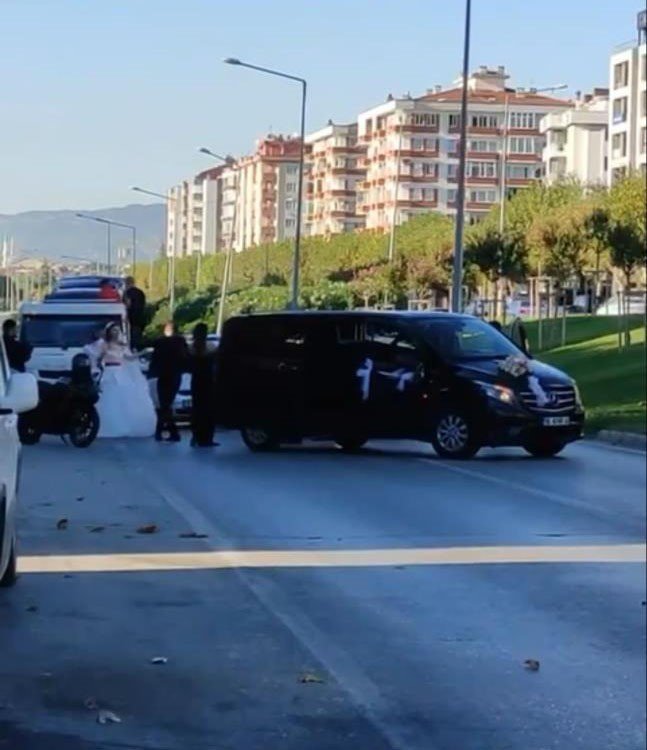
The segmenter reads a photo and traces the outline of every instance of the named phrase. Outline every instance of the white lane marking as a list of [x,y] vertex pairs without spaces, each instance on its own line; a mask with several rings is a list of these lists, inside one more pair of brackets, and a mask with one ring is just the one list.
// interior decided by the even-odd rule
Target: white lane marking
[[605,509],[594,506],[589,502],[573,496],[536,488],[523,483],[503,478],[479,471],[462,467],[439,460],[419,458],[416,460],[429,466],[436,467],[452,473],[492,483],[505,488],[529,495],[576,507],[593,513],[611,515],[617,515],[617,509],[609,508]]
[[[436,750],[436,745],[430,741],[423,731],[411,725],[405,725],[392,718],[401,715],[401,707],[384,697],[378,685],[373,682],[349,652],[341,648],[306,615],[302,609],[294,604],[279,586],[268,579],[262,579],[239,567],[233,570],[244,585],[266,611],[272,614],[334,679],[349,696],[358,711],[394,750]],[[224,536],[204,514],[157,473],[148,472],[139,467],[144,480],[193,528],[197,528],[215,538]],[[127,469],[129,462],[129,455],[123,447],[119,451]]]
[[500,546],[342,550],[232,550],[180,553],[157,553],[29,556],[20,558],[20,573],[156,571],[261,568],[389,567],[397,565],[418,566],[443,565],[605,563],[644,563],[647,555],[647,544],[611,544],[607,545],[568,545]]

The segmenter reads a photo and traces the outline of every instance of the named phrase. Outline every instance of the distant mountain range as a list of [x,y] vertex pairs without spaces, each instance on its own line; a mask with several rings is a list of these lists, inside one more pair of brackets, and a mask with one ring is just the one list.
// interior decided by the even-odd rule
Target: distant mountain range
[[[53,260],[70,255],[96,260],[105,261],[107,252],[107,234],[105,225],[95,222],[77,218],[75,210],[54,210],[50,211],[32,211],[9,215],[0,214],[0,251],[4,237],[13,238],[15,260],[23,258],[45,258]],[[165,206],[161,204],[144,205],[134,204],[121,207],[77,211],[120,223],[135,226],[137,231],[137,248],[138,258],[144,260],[157,255],[165,235]],[[128,230],[115,227],[110,229],[114,261],[118,247],[130,248],[133,234]]]

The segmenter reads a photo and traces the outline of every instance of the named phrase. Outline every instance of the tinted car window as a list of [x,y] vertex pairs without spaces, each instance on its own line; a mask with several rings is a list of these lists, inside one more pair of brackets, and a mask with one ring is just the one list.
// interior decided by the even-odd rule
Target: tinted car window
[[419,359],[417,348],[407,333],[397,325],[389,321],[371,321],[366,324],[366,340],[369,345],[369,349],[382,360],[391,362],[403,366],[415,367]]
[[441,318],[417,321],[415,325],[426,342],[432,347],[435,352],[445,359],[451,361],[461,361],[496,358],[504,358],[511,355],[520,355],[520,351],[512,342],[489,324],[475,318]]
[[21,339],[34,347],[82,347],[89,343],[96,332],[105,328],[108,323],[113,322],[121,324],[119,316],[98,315],[93,317],[62,315],[54,315],[50,316],[24,316],[21,323]]

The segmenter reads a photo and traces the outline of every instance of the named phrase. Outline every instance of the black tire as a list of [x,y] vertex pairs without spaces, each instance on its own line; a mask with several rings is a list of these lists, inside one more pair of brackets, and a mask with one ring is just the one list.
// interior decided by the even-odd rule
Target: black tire
[[267,452],[278,448],[278,442],[271,432],[263,428],[257,427],[245,427],[241,429],[241,436],[243,441],[250,451],[255,452]]
[[21,444],[26,445],[36,445],[40,440],[42,435],[36,424],[35,420],[33,420],[27,415],[20,415],[18,422],[18,433]]
[[10,555],[7,567],[0,581],[0,588],[9,588],[14,586],[18,580],[16,546],[14,541],[12,543]]
[[549,438],[544,440],[540,439],[532,442],[526,443],[523,447],[530,455],[536,458],[551,458],[556,456],[566,447],[566,443]]
[[359,451],[367,442],[367,438],[356,436],[347,436],[343,437],[340,437],[335,440],[335,443],[343,452],[352,453]]
[[434,420],[431,441],[436,453],[443,458],[464,460],[475,456],[481,447],[476,435],[474,426],[471,420],[458,408],[449,408],[442,411]]
[[75,408],[70,420],[71,427],[68,434],[71,444],[78,448],[87,448],[93,443],[97,436],[99,431],[100,423],[98,412],[94,406],[79,406]]

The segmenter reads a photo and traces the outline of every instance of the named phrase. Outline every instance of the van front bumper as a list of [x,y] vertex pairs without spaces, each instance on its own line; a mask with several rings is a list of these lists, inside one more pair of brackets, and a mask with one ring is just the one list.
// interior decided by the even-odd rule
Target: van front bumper
[[[532,413],[522,411],[492,408],[489,412],[482,438],[484,444],[492,447],[521,446],[540,440],[549,440],[565,444],[582,439],[585,415],[583,410],[575,410],[568,414]],[[568,423],[555,425],[550,422],[556,416],[568,418]]]

